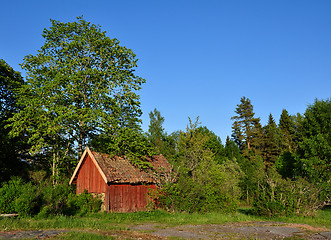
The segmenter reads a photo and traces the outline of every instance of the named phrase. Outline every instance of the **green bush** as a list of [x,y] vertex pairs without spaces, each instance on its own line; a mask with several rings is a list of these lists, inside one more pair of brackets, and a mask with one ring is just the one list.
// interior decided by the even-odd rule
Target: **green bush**
[[210,212],[214,211],[229,212],[235,211],[238,206],[241,192],[238,186],[241,172],[239,167],[235,161],[226,161],[220,165],[213,162],[203,162],[196,171],[194,177],[191,177],[189,172],[181,172],[176,182],[165,185],[159,192],[157,199],[159,206],[168,210],[173,210],[189,212]]
[[67,183],[58,184],[54,186],[50,183],[35,185],[30,182],[26,183],[20,178],[14,177],[10,181],[3,183],[0,189],[0,213],[17,213],[21,216],[32,216],[37,214],[40,218],[57,215],[73,215],[78,213],[95,212],[99,211],[101,206],[101,200],[92,196],[92,194],[85,192],[77,196],[74,192],[74,188]]
[[308,216],[315,215],[318,209],[320,209],[323,205],[323,201],[321,201],[319,197],[320,189],[306,181],[305,179],[298,179],[295,181],[281,179],[279,178],[273,179],[266,177],[263,182],[259,184],[258,190],[255,198],[253,202],[253,212],[258,215],[271,216],[288,216],[299,215]]
[[0,213],[16,213],[15,202],[19,197],[22,191],[22,187],[24,184],[23,180],[20,178],[16,177],[14,178],[13,178],[9,181],[3,183],[1,188],[0,189]]
[[24,183],[22,179],[15,177],[8,182],[3,184],[0,190],[0,213],[17,213],[21,216],[29,216],[39,212],[40,200],[40,194],[38,191],[37,187],[29,183]]
[[37,186],[32,185],[29,181],[29,183],[23,184],[22,187],[22,191],[20,195],[15,201],[15,209],[17,213],[21,216],[30,216],[36,214],[40,211],[41,197],[40,192],[37,187]]
[[46,186],[42,189],[43,201],[43,207],[40,214],[41,216],[58,215],[62,214],[67,215],[71,215],[75,212],[69,204],[68,201],[69,196],[73,193],[73,188],[67,183],[61,183],[63,184],[58,184],[54,186],[50,185]]
[[102,202],[99,198],[95,197],[90,193],[87,192],[87,190],[84,190],[84,192],[78,195],[72,194],[69,197],[68,201],[70,206],[72,206],[76,211],[77,212],[85,213],[90,212],[96,212],[100,211],[101,206]]

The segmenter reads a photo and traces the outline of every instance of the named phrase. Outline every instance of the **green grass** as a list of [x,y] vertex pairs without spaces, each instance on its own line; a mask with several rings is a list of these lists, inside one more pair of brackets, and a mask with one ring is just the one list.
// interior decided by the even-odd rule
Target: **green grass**
[[[110,240],[116,239],[115,237],[102,234],[89,232],[85,232],[81,231],[82,232],[71,231],[73,232],[69,232],[63,233],[59,235],[51,237],[47,237],[47,239],[51,240],[55,240],[59,239],[64,240]],[[33,237],[31,238],[25,238],[21,240],[34,240],[37,238]]]
[[290,217],[270,218],[254,216],[250,212],[248,208],[240,208],[237,212],[229,214],[221,213],[209,213],[203,214],[195,213],[191,214],[187,213],[171,213],[163,211],[140,212],[130,213],[102,213],[90,214],[83,216],[74,216],[70,217],[66,216],[57,216],[44,219],[32,218],[4,218],[0,219],[0,231],[17,230],[53,229],[64,229],[93,231],[126,230],[128,229],[129,225],[135,224],[152,223],[168,226],[175,226],[189,224],[223,224],[231,222],[250,222],[269,221],[304,224],[308,224],[317,227],[322,227],[331,228],[331,208],[319,212],[316,217]]
[[315,217],[304,217],[303,216],[299,217],[290,217],[274,218],[271,220],[276,221],[281,221],[289,223],[299,223],[306,224],[317,227],[325,227],[330,229],[331,227],[331,208],[327,208],[323,210],[320,210]]
[[115,237],[109,236],[108,236],[101,234],[85,232],[78,232],[72,231],[74,232],[70,232],[62,234],[60,238],[58,236],[53,239],[70,240],[82,240],[80,239],[89,240],[102,240],[115,239]]

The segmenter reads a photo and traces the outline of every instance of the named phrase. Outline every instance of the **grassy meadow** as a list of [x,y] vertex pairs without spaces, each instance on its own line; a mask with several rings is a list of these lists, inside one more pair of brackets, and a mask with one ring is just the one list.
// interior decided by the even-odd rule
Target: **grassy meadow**
[[136,212],[134,213],[100,213],[88,214],[80,216],[58,216],[46,218],[0,218],[0,231],[19,230],[55,229],[88,230],[94,231],[97,230],[105,231],[114,230],[128,230],[130,225],[149,223],[156,223],[168,226],[174,226],[190,224],[202,225],[205,224],[221,224],[237,222],[253,222],[268,221],[292,223],[306,224],[317,227],[331,228],[331,208],[322,210],[314,217],[288,217],[270,218],[251,215],[249,208],[240,208],[237,212],[229,214],[217,213],[207,213],[203,214],[199,213],[171,213],[163,211]]

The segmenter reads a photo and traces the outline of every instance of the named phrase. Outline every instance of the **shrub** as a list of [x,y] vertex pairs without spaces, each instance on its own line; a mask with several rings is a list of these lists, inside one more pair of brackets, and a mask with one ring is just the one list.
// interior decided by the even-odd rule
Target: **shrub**
[[15,202],[19,197],[22,191],[22,186],[24,183],[22,179],[17,177],[13,177],[10,181],[6,182],[3,183],[1,188],[0,189],[0,213],[12,213],[16,212],[15,206]]
[[273,216],[288,216],[299,215],[308,216],[315,215],[318,209],[323,206],[323,202],[319,198],[320,189],[301,178],[295,181],[287,180],[276,178],[276,180],[266,177],[262,183],[260,184],[257,192],[256,197],[253,202],[253,212],[258,215]]
[[35,214],[39,211],[40,199],[40,195],[36,186],[35,186],[30,183],[24,183],[22,179],[15,177],[8,182],[3,184],[2,188],[0,188],[0,213],[17,213],[22,216],[27,216]]
[[102,202],[99,198],[95,197],[90,193],[87,192],[87,190],[84,190],[84,192],[78,195],[72,194],[69,197],[68,201],[70,206],[71,206],[77,211],[79,211],[83,213],[90,212],[96,212],[100,211],[101,206]]
[[21,216],[30,216],[35,214],[39,212],[40,208],[41,198],[40,192],[38,190],[37,186],[32,185],[29,181],[29,183],[24,184],[20,187],[22,188],[21,193],[17,199],[15,201],[15,209],[17,213]]
[[240,192],[238,185],[241,172],[239,167],[235,161],[226,161],[220,165],[213,162],[205,162],[200,165],[198,170],[195,173],[194,177],[190,176],[190,172],[181,172],[176,182],[165,185],[159,192],[157,201],[160,206],[168,210],[174,210],[190,212],[208,212],[215,211],[230,212],[235,211],[239,204]]
[[46,186],[42,189],[43,201],[43,207],[40,214],[43,216],[54,215],[64,214],[65,215],[70,215],[74,212],[70,205],[69,206],[68,201],[69,195],[73,193],[73,188],[67,183],[61,183],[63,184],[58,184],[53,186],[51,185]]
[[54,186],[50,183],[35,185],[32,182],[24,183],[22,179],[15,177],[10,180],[10,181],[3,183],[0,189],[0,213],[17,213],[21,216],[30,216],[38,214],[40,218],[56,215],[72,215],[80,212],[84,213],[89,212],[96,212],[100,210],[101,204],[101,200],[92,196],[93,195],[85,191],[79,195],[74,194],[74,188],[66,182]]

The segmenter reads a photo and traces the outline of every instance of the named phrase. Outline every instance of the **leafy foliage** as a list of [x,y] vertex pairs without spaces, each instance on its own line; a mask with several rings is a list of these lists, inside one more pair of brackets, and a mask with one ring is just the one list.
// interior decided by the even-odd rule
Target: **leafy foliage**
[[17,177],[12,179],[9,181],[4,183],[0,189],[0,213],[17,213],[23,216],[27,216],[38,213],[40,201],[41,198],[39,193],[37,187],[30,182],[25,184],[22,179]]
[[66,183],[60,184],[53,186],[49,183],[40,183],[36,186],[31,182],[26,183],[20,178],[13,178],[9,181],[4,183],[0,189],[0,213],[18,213],[21,217],[37,215],[40,217],[46,217],[52,215],[70,215],[82,212],[82,213],[89,212],[95,212],[100,210],[101,202],[99,199],[95,198],[90,194],[85,192],[77,196],[74,193],[73,188]]
[[154,149],[152,147],[146,136],[145,137],[139,129],[125,128],[121,128],[116,134],[112,135],[103,134],[95,137],[90,144],[95,150],[113,155],[123,156],[124,155],[129,158],[132,163],[137,166],[143,169],[150,168],[151,164],[147,161],[145,161],[145,157],[155,155]]
[[303,140],[300,144],[301,152],[301,157],[300,162],[303,173],[309,180],[315,183],[327,182],[327,183],[331,184],[331,136],[330,132],[331,126],[331,99],[323,101],[318,101],[316,100],[314,104],[308,107],[305,113],[305,117],[303,123]]
[[269,216],[288,216],[299,215],[308,216],[315,215],[318,209],[323,206],[323,201],[321,201],[319,197],[320,189],[312,184],[303,179],[297,179],[296,181],[288,180],[277,178],[272,178],[266,177],[263,182],[260,183],[256,198],[254,198],[253,207],[253,211],[255,214]]
[[164,118],[159,111],[155,108],[154,110],[149,113],[150,121],[149,127],[147,132],[146,134],[150,142],[154,149],[155,154],[161,154],[165,156],[168,160],[171,160],[176,153],[176,149],[177,139],[179,135],[177,132],[175,132],[169,135],[165,132],[164,127],[163,129]]
[[201,132],[203,136],[207,136],[208,140],[206,142],[204,147],[211,150],[214,156],[214,160],[218,163],[220,164],[227,159],[225,159],[224,147],[220,138],[213,132],[206,127],[200,127],[196,130],[200,132]]
[[263,159],[260,155],[253,155],[255,156],[251,156],[248,158],[246,157],[241,159],[240,166],[244,174],[243,175],[240,179],[240,183],[239,184],[242,190],[242,199],[246,201],[247,204],[251,204],[252,200],[256,197],[256,192],[260,183],[262,182],[264,177],[265,177],[265,171]]
[[29,142],[32,146],[31,153],[46,152],[52,156],[46,164],[52,168],[52,175],[58,176],[61,169],[65,166],[75,163],[77,151],[73,151],[77,145],[79,157],[92,135],[108,132],[116,133],[121,128],[135,128],[139,123],[139,118],[141,114],[139,97],[136,93],[141,87],[145,80],[135,75],[134,71],[137,66],[137,60],[134,53],[129,49],[120,45],[118,40],[107,37],[100,27],[85,21],[80,16],[77,22],[62,23],[51,19],[51,27],[44,30],[42,35],[45,39],[45,43],[36,55],[29,55],[25,57],[22,67],[27,73],[27,83],[17,90],[18,96],[18,104],[23,108],[11,118],[12,136],[17,136],[22,133],[27,133],[29,137]]
[[164,121],[164,117],[162,117],[160,112],[155,108],[154,110],[149,113],[150,121],[150,122],[147,134],[150,141],[157,151],[159,153],[161,153],[164,147],[163,143],[166,136],[164,129],[162,125]]
[[206,131],[202,131],[198,126],[198,120],[194,123],[189,118],[190,122],[187,128],[186,132],[181,132],[178,143],[178,154],[175,163],[174,162],[177,176],[175,182],[169,183],[163,187],[159,200],[162,206],[167,209],[191,212],[226,211],[233,211],[237,206],[240,194],[240,190],[238,186],[239,178],[242,174],[238,165],[235,161],[224,161],[221,165],[215,161],[214,154],[207,146],[210,139]]

